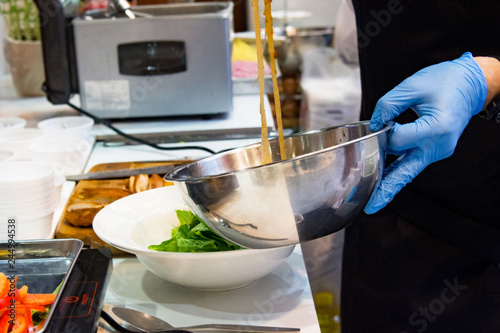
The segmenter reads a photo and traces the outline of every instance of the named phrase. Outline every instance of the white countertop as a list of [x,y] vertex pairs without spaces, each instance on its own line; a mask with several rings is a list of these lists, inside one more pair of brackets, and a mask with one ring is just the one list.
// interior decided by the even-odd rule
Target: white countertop
[[320,331],[304,265],[299,246],[284,264],[280,266],[271,274],[245,287],[231,291],[217,292],[204,292],[187,289],[162,280],[152,273],[146,270],[136,258],[114,259],[112,263],[114,267],[105,297],[105,302],[109,304],[129,307],[149,313],[165,320],[174,326],[182,326],[200,324],[229,323],[227,324],[291,327],[301,328],[301,332],[318,333]]

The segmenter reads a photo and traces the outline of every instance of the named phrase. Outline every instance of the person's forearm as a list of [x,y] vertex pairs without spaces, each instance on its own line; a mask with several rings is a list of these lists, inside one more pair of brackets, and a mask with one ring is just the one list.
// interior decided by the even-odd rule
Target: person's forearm
[[474,57],[475,61],[479,64],[485,76],[487,87],[487,94],[485,103],[484,108],[495,98],[500,96],[500,62],[498,59],[490,57]]

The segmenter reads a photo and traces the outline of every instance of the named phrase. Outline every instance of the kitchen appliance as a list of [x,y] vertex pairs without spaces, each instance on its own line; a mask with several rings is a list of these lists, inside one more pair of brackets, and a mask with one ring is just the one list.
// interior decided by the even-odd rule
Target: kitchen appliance
[[89,11],[77,16],[67,13],[59,0],[35,0],[40,12],[42,40],[46,78],[45,87],[48,100],[54,104],[66,104],[73,94],[79,93],[82,109],[98,117],[107,119],[224,114],[232,111],[231,52],[231,39],[233,27],[232,14],[233,2],[223,2],[185,3],[129,7],[126,11],[108,9]]

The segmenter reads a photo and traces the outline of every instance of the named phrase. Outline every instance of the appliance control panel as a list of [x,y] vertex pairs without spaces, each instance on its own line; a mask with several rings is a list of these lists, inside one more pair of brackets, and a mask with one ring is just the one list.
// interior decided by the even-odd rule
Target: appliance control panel
[[142,41],[144,42],[127,43],[118,45],[118,50],[119,72],[123,75],[134,75],[138,76],[170,74],[182,72],[187,70],[187,65],[185,45],[184,41]]

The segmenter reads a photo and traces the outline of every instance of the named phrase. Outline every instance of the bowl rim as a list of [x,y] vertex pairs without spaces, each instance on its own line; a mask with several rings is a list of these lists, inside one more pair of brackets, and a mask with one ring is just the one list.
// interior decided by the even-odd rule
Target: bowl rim
[[[112,246],[126,252],[141,256],[188,259],[193,260],[203,260],[223,256],[227,257],[240,256],[238,257],[256,254],[263,252],[278,252],[281,250],[292,248],[292,252],[295,245],[289,245],[280,247],[261,249],[254,249],[246,248],[238,250],[206,252],[173,252],[157,251],[146,248],[128,239],[122,239],[119,243],[108,238],[108,233],[104,228],[104,223],[111,223],[107,216],[112,210],[117,209],[122,205],[128,205],[137,199],[144,199],[154,200],[155,195],[164,200],[165,196],[172,195],[179,196],[175,199],[183,203],[185,209],[189,209],[175,186],[171,185],[133,194],[117,200],[106,206],[97,213],[94,219],[93,228],[97,236]],[[121,229],[130,231],[136,224],[141,223],[141,220],[133,220],[129,219],[125,224],[121,220]],[[174,202],[173,206],[178,206]]]
[[[383,128],[377,131],[355,139],[319,150],[283,160],[241,169],[221,173],[212,175],[208,175],[200,177],[195,177],[181,178],[176,176],[181,171],[195,164],[205,161],[218,158],[221,156],[244,150],[260,147],[263,142],[259,142],[238,148],[232,149],[215,154],[187,164],[182,165],[166,174],[163,178],[167,181],[182,183],[193,182],[198,182],[204,180],[214,179],[229,176],[256,169],[273,167],[278,164],[291,163],[317,155],[326,152],[331,151],[380,135],[380,134],[391,130],[394,124],[394,121],[389,121]],[[370,121],[360,121],[347,124],[332,126],[319,129],[295,133],[285,137],[285,140],[293,138],[317,133],[326,132],[334,129],[354,127],[362,125],[368,125]],[[268,142],[277,142],[279,138],[274,138]]]
[[[71,153],[83,151],[89,147],[81,147],[83,142],[85,146],[85,139],[77,136],[73,136],[60,138],[60,137],[45,136],[28,145],[28,149],[31,153],[48,154],[67,153]],[[54,144],[62,146],[66,149],[58,150],[42,149],[47,148],[47,144]],[[90,145],[90,143],[87,144]]]
[[2,150],[4,149],[0,150],[0,163],[5,163],[13,161],[15,157],[15,153],[13,151],[7,150]]
[[[37,124],[37,128],[45,132],[50,132],[70,130],[78,130],[87,128],[93,126],[95,122],[92,118],[85,116],[62,116],[58,117],[55,117],[42,120]],[[69,127],[65,128],[57,127],[57,125],[60,125],[66,121],[75,121],[74,126]]]
[[183,259],[196,260],[203,260],[223,257],[230,258],[237,256],[242,259],[243,257],[261,253],[280,252],[290,248],[295,248],[295,244],[278,247],[259,249],[244,248],[237,250],[202,252],[177,252],[157,251],[148,249],[132,248],[125,248],[117,244],[109,243],[109,244],[126,252],[141,256],[142,256]]
[[37,128],[32,128],[21,127],[17,128],[13,128],[7,131],[0,131],[0,143],[5,144],[28,144],[44,137],[45,135],[41,130]]
[[[0,117],[0,129],[5,130],[11,130],[15,129],[24,128],[25,127],[27,122],[24,118],[12,116],[7,116],[5,117]],[[4,126],[7,124],[13,124],[10,126]]]
[[[13,162],[4,163],[0,164],[0,183],[3,187],[4,190],[6,185],[11,185],[22,186],[28,184],[33,187],[35,181],[37,184],[48,182],[53,182],[54,174],[55,174],[54,170],[51,166],[46,163],[39,162],[35,161],[11,161]],[[20,172],[19,168],[29,168],[37,171],[30,174],[28,174],[21,180],[17,178],[4,178],[5,176],[10,177],[12,170],[16,170],[16,174]]]

